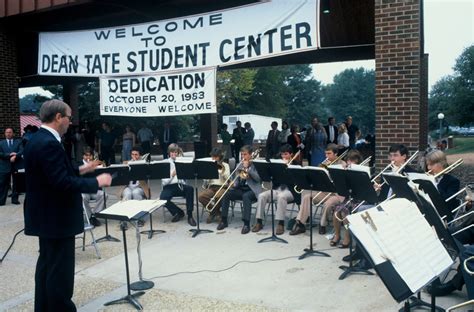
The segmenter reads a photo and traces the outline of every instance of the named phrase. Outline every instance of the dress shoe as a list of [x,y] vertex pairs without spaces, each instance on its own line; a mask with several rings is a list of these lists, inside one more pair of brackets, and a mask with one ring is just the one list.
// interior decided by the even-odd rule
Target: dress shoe
[[246,225],[244,225],[241,230],[241,234],[248,234],[250,231],[250,227]]
[[263,226],[263,224],[259,223],[257,223],[253,226],[252,231],[253,232],[260,232],[258,231],[262,230]]
[[17,200],[12,200],[12,204],[16,205],[20,205],[20,202]]
[[91,217],[89,220],[91,224],[95,226],[96,227],[101,226],[101,222],[95,217]]
[[457,289],[451,282],[448,282],[446,283],[434,286],[431,286],[427,287],[427,292],[434,296],[445,296],[451,293]]
[[181,220],[184,216],[184,213],[178,213],[174,215],[171,221],[172,222],[177,222]]
[[217,225],[217,230],[223,230],[223,229],[228,227],[228,223],[226,222],[220,222],[218,226]]
[[275,231],[276,235],[280,235],[284,234],[284,225],[280,224],[277,225],[276,233]]
[[294,229],[288,234],[292,235],[296,235],[304,233],[306,231],[304,226],[298,225],[296,225]]
[[319,234],[323,235],[326,234],[326,227],[324,226],[320,226],[319,229]]
[[196,222],[192,216],[189,216],[188,219],[188,224],[191,226],[196,226]]
[[358,253],[357,252],[353,252],[355,253],[352,253],[352,258],[350,253],[349,255],[343,257],[342,260],[346,262],[351,262],[352,259],[352,261],[359,260],[360,258],[360,257]]

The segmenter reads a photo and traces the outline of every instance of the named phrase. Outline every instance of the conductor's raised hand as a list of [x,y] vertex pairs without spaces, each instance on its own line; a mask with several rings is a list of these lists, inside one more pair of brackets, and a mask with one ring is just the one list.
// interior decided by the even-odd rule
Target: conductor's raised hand
[[98,182],[99,187],[107,187],[111,185],[112,177],[111,175],[107,173],[105,173],[98,175],[96,178]]
[[102,165],[102,162],[99,160],[94,160],[89,162],[79,167],[79,170],[81,175],[94,171],[97,167]]

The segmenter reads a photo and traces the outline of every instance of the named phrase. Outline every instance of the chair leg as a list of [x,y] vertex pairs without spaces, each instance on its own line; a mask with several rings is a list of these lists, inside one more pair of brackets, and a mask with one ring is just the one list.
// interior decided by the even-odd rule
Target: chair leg
[[84,231],[83,234],[83,240],[82,251],[85,251],[85,243],[86,231]]
[[97,245],[94,235],[92,230],[90,231],[91,233],[92,239],[92,243],[95,249],[97,257],[99,258],[97,259],[101,259],[101,258]]

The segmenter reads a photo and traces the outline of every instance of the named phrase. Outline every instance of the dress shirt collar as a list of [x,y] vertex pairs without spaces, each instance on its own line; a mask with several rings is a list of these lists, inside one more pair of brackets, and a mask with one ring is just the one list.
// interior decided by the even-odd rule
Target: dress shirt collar
[[41,125],[41,128],[43,128],[53,134],[53,136],[57,139],[60,144],[61,142],[61,138],[58,132],[54,129],[50,127],[45,125]]

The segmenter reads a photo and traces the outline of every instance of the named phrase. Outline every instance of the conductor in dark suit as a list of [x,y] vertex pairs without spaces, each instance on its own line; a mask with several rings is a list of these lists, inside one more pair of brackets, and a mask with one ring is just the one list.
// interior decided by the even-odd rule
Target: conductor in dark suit
[[[14,132],[12,128],[5,128],[5,140],[0,141],[0,206],[5,205],[9,186],[11,179],[13,173],[18,169],[17,166],[22,159],[23,149],[22,141],[19,139],[14,139]],[[12,195],[11,200],[12,204],[21,204],[18,200],[18,194],[15,183],[13,183],[12,188]]]
[[327,140],[327,144],[328,144],[332,143],[337,144],[338,132],[337,126],[335,124],[335,118],[333,117],[329,117],[328,120],[328,125],[324,126],[325,129],[328,137]]
[[84,227],[82,201],[81,193],[95,193],[101,187],[110,185],[112,177],[108,174],[103,174],[93,178],[84,178],[79,176],[92,171],[100,164],[96,161],[78,167],[73,165],[68,157],[61,143],[61,136],[65,134],[71,122],[71,108],[64,102],[57,100],[51,100],[44,103],[40,110],[41,127],[26,146],[24,152],[26,180],[26,194],[24,207],[25,235],[39,236],[39,255],[36,267],[35,278],[35,311],[77,311],[72,299],[74,284],[75,250],[75,235],[83,232]]

